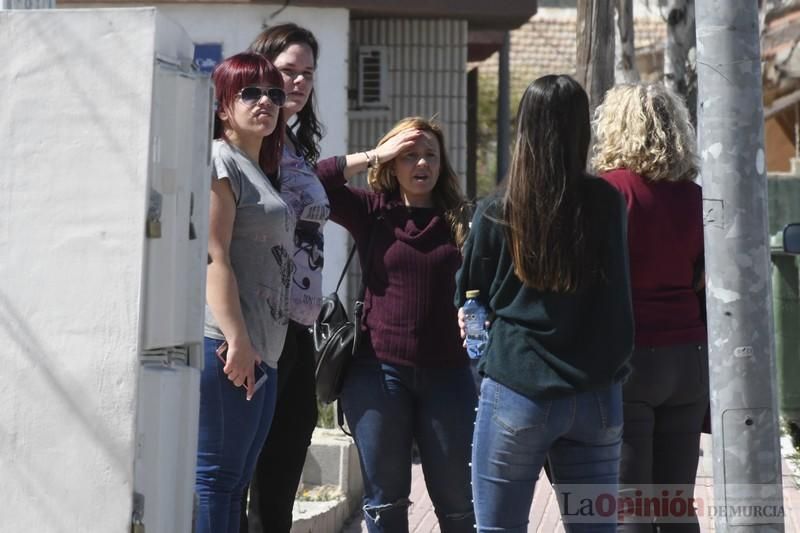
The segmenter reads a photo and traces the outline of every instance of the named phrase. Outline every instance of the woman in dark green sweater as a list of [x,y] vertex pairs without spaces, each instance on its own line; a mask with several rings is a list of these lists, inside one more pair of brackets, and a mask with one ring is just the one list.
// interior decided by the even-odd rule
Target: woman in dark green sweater
[[559,485],[559,495],[566,531],[614,531],[617,513],[607,513],[608,498],[616,499],[622,425],[621,383],[633,345],[633,325],[626,247],[626,220],[622,196],[603,180],[585,174],[590,135],[588,98],[578,83],[568,76],[546,76],[533,82],[524,93],[518,113],[517,139],[505,193],[483,201],[477,209],[464,250],[464,263],[457,276],[456,306],[463,306],[465,290],[480,289],[481,299],[494,318],[479,369],[484,375],[473,443],[472,484],[478,531],[526,531],[535,483],[545,460],[549,460],[554,483]]

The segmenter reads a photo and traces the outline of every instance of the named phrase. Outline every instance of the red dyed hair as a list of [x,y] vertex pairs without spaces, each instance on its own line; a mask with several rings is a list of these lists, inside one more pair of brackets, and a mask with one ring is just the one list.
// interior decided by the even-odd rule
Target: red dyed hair
[[[283,88],[283,79],[280,73],[271,62],[261,55],[256,53],[245,52],[237,54],[226,59],[217,66],[212,75],[212,80],[215,85],[217,104],[218,109],[231,109],[238,92],[244,87],[256,85],[265,85]],[[277,172],[282,154],[283,142],[283,133],[286,123],[285,117],[282,109],[280,109],[276,126],[274,132],[262,140],[259,156],[259,165],[277,189]],[[224,138],[224,130],[222,122],[215,113],[214,139]]]

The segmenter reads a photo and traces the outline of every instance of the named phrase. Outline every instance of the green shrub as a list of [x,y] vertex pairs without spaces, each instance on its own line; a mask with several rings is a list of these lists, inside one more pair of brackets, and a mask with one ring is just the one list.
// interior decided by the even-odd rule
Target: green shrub
[[333,403],[326,405],[318,401],[317,403],[318,411],[317,427],[331,429],[336,427],[336,410],[335,403]]

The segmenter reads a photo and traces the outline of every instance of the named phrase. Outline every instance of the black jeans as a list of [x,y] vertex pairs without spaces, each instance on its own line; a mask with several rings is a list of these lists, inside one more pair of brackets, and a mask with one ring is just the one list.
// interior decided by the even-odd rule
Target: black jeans
[[[636,348],[631,360],[632,372],[623,389],[623,409],[624,421],[622,455],[620,467],[620,494],[625,495],[625,485],[641,487],[671,485],[685,485],[690,498],[693,492],[698,463],[700,434],[709,398],[708,355],[705,343],[656,347]],[[697,517],[671,517],[672,523],[656,520],[645,522],[620,524],[617,531],[627,533],[652,533],[658,529],[661,533],[700,532]]]
[[[264,533],[289,533],[292,523],[292,509],[296,493],[301,477],[307,451],[318,416],[315,390],[313,341],[308,327],[292,321],[289,326],[283,351],[278,363],[277,403],[271,428],[258,460],[251,486],[255,488],[252,492],[258,496],[256,504]],[[247,533],[249,526],[246,514],[246,506],[243,502],[241,517],[240,533]]]

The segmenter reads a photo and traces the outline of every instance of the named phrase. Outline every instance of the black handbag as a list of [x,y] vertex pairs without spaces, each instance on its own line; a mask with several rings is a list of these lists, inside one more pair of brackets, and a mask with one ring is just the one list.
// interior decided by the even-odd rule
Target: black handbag
[[[312,327],[316,364],[315,368],[316,390],[318,400],[328,405],[338,399],[349,363],[358,348],[361,335],[361,325],[366,285],[367,270],[363,270],[359,294],[354,306],[353,320],[349,320],[347,312],[338,295],[338,291],[356,250],[356,245],[354,245],[345,264],[334,292],[323,298],[322,305],[319,314]],[[375,229],[373,228],[367,252],[367,263],[371,259]]]
[[317,398],[323,403],[328,404],[336,400],[339,396],[346,369],[358,346],[361,323],[361,314],[363,307],[363,292],[355,303],[353,321],[349,320],[346,310],[338,296],[338,291],[357,247],[353,246],[342,272],[334,292],[323,298],[321,309],[312,329],[316,362],[315,373]]

